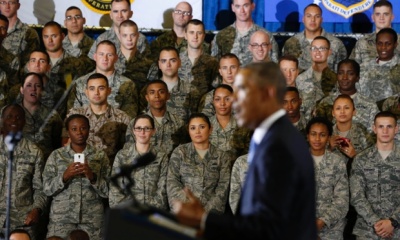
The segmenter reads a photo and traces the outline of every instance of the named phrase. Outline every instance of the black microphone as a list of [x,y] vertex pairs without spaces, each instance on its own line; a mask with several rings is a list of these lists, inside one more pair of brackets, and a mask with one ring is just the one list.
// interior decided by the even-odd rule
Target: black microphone
[[151,153],[153,152],[149,152],[133,160],[132,164],[127,164],[123,165],[116,169],[116,174],[110,178],[111,181],[116,183],[116,181],[119,177],[124,176],[129,177],[133,170],[134,170],[138,168],[143,167],[149,164],[155,160],[156,158],[155,154]]

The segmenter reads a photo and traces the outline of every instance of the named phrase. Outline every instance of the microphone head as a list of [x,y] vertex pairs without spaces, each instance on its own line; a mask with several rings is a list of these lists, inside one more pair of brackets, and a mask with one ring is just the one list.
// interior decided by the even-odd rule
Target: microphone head
[[142,167],[147,165],[154,161],[156,159],[156,155],[151,152],[149,152],[135,159],[134,160],[132,164],[134,168],[134,169]]

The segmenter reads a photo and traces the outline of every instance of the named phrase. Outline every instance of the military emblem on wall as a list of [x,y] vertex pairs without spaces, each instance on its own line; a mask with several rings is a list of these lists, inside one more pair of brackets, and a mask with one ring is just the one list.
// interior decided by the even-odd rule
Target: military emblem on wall
[[367,10],[373,6],[374,2],[374,0],[321,0],[317,2],[322,2],[322,3],[325,7],[327,9],[332,12],[340,15],[347,19],[357,13],[366,11]]
[[[111,0],[82,0],[82,1],[86,7],[87,7],[93,11],[100,14],[106,14],[110,12],[111,8]],[[130,0],[131,4],[134,0]]]

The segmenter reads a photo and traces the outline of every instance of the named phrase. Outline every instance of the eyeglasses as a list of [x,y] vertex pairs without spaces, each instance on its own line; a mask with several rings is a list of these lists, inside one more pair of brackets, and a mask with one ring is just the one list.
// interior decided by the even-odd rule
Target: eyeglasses
[[74,19],[77,21],[83,18],[81,15],[76,15],[74,16],[67,16],[66,19],[68,21],[72,21]]
[[330,49],[327,47],[317,47],[313,46],[310,48],[312,52],[318,52],[316,51],[320,52],[324,52]]
[[254,49],[258,49],[259,47],[266,48],[270,45],[270,43],[264,42],[260,44],[255,43],[251,44],[248,44]]
[[9,2],[5,1],[1,1],[0,4],[3,5],[15,5],[19,3],[16,1],[7,1]]
[[139,132],[146,131],[144,132],[149,132],[154,128],[144,127],[135,127],[134,130],[135,132]]
[[176,10],[172,11],[176,14],[181,15],[188,16],[192,15],[192,13],[187,11]]

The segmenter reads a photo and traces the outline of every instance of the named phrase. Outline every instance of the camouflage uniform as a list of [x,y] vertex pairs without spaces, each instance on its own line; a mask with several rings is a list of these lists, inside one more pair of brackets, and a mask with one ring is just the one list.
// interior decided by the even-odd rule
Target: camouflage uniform
[[[88,118],[90,125],[90,129],[89,136],[86,142],[95,147],[104,151],[107,154],[111,167],[116,154],[124,146],[125,140],[125,133],[128,125],[131,119],[126,113],[109,105],[108,106],[106,112],[100,115],[98,115],[92,112],[90,105],[87,105],[83,107],[74,108],[70,109],[67,117],[73,114],[78,114],[83,115]],[[62,135],[66,137],[66,133]]]
[[[97,46],[101,41],[106,40],[113,42],[117,50],[120,49],[120,42],[117,35],[114,30],[114,26],[112,25],[109,30],[106,31],[100,35],[98,37],[95,41],[91,47],[89,52],[87,56],[92,59],[95,52],[96,52]],[[137,43],[137,47],[140,53],[144,55],[144,56],[148,56],[150,53],[150,49],[146,36],[141,33],[139,33],[139,38]]]
[[307,119],[310,118],[312,112],[317,102],[323,98],[336,91],[337,78],[335,73],[329,68],[325,68],[322,73],[321,80],[320,82],[315,79],[314,71],[311,67],[299,75],[296,79],[296,85],[300,93],[302,100],[301,112],[304,114]]
[[[397,95],[392,96],[386,99],[383,103],[382,107],[382,111],[389,111],[394,114],[396,115],[397,119],[400,119],[400,98],[398,97],[400,97],[397,93]],[[396,134],[397,137],[400,134]]]
[[[188,142],[188,134],[186,129],[186,125],[181,116],[173,114],[167,110],[162,120],[162,124],[159,124],[149,110],[144,113],[154,118],[156,132],[151,138],[151,145],[160,150],[167,153],[169,157],[173,150],[180,144]],[[126,133],[126,142],[135,142],[134,135],[133,136],[134,118],[129,124]]]
[[226,153],[227,156],[231,162],[231,166],[238,157],[247,153],[249,148],[250,138],[250,132],[247,128],[239,127],[234,117],[232,115],[229,122],[225,128],[222,128],[218,121],[218,120],[215,114],[214,116],[210,117],[210,120],[212,128],[212,132],[209,138],[210,143],[215,146],[218,146],[218,149]]
[[[361,94],[357,92],[357,93],[351,96],[353,100],[355,109],[356,109],[356,113],[353,117],[353,122],[357,122],[361,124],[371,132],[372,132],[372,127],[374,120],[375,115],[379,112],[379,110],[375,102],[372,101]],[[323,98],[319,103],[316,108],[316,115],[325,117],[334,123],[335,121],[332,115],[332,110],[334,101],[337,97],[337,96],[341,94],[340,92],[335,92],[327,97]]]
[[68,35],[63,39],[62,44],[64,50],[70,55],[76,57],[83,55],[87,56],[92,45],[93,45],[94,41],[92,38],[85,34],[84,35],[82,39],[81,39],[77,45],[73,46],[68,36]]
[[167,192],[169,204],[172,210],[173,201],[178,200],[186,202],[187,200],[186,196],[182,189],[187,186],[199,200],[207,212],[213,211],[221,214],[224,213],[226,203],[228,195],[230,176],[230,163],[225,154],[211,144],[206,154],[202,160],[194,147],[193,143],[187,143],[177,147],[173,152],[168,165],[167,184]]
[[[352,233],[359,239],[382,239],[375,234],[374,229],[374,225],[377,221],[391,217],[397,220],[400,219],[400,193],[399,189],[400,183],[400,151],[399,147],[395,145],[392,151],[384,161],[375,145],[356,155],[353,163],[352,172],[350,176],[351,203],[355,208],[358,214],[357,221]],[[400,233],[399,229],[394,229],[394,234],[392,239],[400,239]]]
[[298,122],[294,124],[295,128],[306,138],[307,134],[306,131],[306,127],[308,120],[306,120],[305,116],[303,116],[305,115],[300,113],[300,118]]
[[198,112],[202,112],[203,113],[208,117],[210,118],[211,116],[215,115],[215,109],[213,103],[213,95],[215,90],[212,90],[207,93],[203,95],[199,103]]
[[47,237],[54,236],[59,236],[65,239],[71,230],[78,228],[85,230],[89,234],[90,239],[97,240],[102,239],[102,228],[104,213],[103,199],[108,197],[108,186],[107,181],[110,171],[108,159],[104,152],[95,148],[88,144],[82,153],[85,155],[85,160],[97,178],[96,183],[92,184],[85,176],[81,176],[75,177],[65,183],[63,181],[63,175],[68,166],[74,162],[74,156],[75,152],[69,145],[58,149],[52,152],[47,161],[43,174],[43,188],[46,195],[53,198],[51,206]]
[[[311,46],[310,42],[306,38],[304,31],[294,35],[285,42],[282,52],[282,55],[292,55],[298,58],[299,62],[299,68],[305,70],[311,67],[312,63],[311,50],[310,51]],[[330,49],[332,50],[332,54],[328,58],[328,65],[330,69],[337,69],[337,65],[339,62],[347,57],[347,51],[342,41],[331,34],[326,32],[323,28],[320,36],[326,37],[330,42]]]
[[[156,155],[156,160],[144,167],[135,170],[131,173],[131,177],[134,181],[134,185],[130,189],[133,195],[138,202],[142,204],[151,205],[164,210],[168,210],[168,205],[166,191],[166,182],[168,158],[167,154],[157,150],[159,149],[150,148],[150,152]],[[112,170],[112,175],[116,174],[116,170],[123,165],[127,165],[132,164],[133,160],[137,158],[141,155],[136,149],[135,144],[129,144],[129,146],[125,146],[121,151],[119,151],[115,159]],[[130,196],[126,196],[121,193],[118,188],[111,184],[109,196],[110,206],[113,207],[118,204],[131,198]],[[127,184],[127,179],[124,178],[117,182],[121,186]]]
[[[368,34],[366,34],[361,38],[357,41],[349,57],[350,59],[354,59],[356,61],[360,64],[364,62],[368,62],[372,60],[375,60],[378,55],[376,47],[376,32]],[[400,53],[400,44],[398,44],[396,50],[397,53]],[[400,34],[398,34],[398,43],[400,43]]]
[[212,87],[212,83],[219,74],[218,70],[219,68],[219,64],[217,60],[209,55],[205,53],[202,54],[196,59],[193,65],[189,58],[187,51],[185,51],[180,53],[181,65],[178,72],[179,77],[182,79],[188,80],[192,85],[196,87],[200,94],[203,95],[209,91]]
[[400,92],[400,58],[398,55],[394,55],[394,57],[388,62],[382,65],[378,65],[377,60],[372,60],[368,62],[364,62],[360,67],[361,69],[360,71],[359,92],[370,99],[376,102],[384,100],[387,98]]
[[326,225],[318,233],[320,239],[327,239],[336,240],[343,239],[343,233],[346,222],[346,217],[349,207],[349,187],[345,161],[342,156],[339,155],[326,150],[321,162],[317,165],[315,165],[316,191],[317,195],[316,204],[316,218],[324,221]]
[[63,124],[62,120],[58,113],[54,110],[48,108],[42,105],[37,108],[32,114],[21,104],[25,111],[25,118],[26,122],[23,131],[24,137],[35,143],[42,151],[45,161],[53,150],[59,148],[61,145],[61,131]]
[[[3,40],[2,45],[8,51],[13,55],[17,57],[16,61],[9,62],[10,69],[17,71],[25,66],[29,59],[31,52],[40,48],[40,41],[37,32],[26,24],[21,22],[18,18],[17,21],[13,29],[8,30],[7,37]],[[14,75],[15,76],[9,76],[10,87],[19,82],[19,77]]]
[[[120,53],[118,62],[115,65],[115,69],[122,75],[128,78],[134,82],[136,86],[138,93],[139,95],[139,93],[146,84],[148,82],[147,78],[147,74],[152,63],[150,59],[147,58],[140,53],[138,52],[128,60],[125,57],[122,53],[122,52]],[[119,63],[120,67],[116,68]]]
[[[184,37],[178,45],[177,40],[178,38],[176,34],[173,30],[168,30],[170,31],[166,31],[150,43],[151,55],[151,59],[154,61],[158,61],[159,55],[160,52],[162,48],[167,47],[174,47],[179,51],[177,52],[181,52],[187,49],[187,41]],[[210,54],[211,53],[210,48],[210,44],[204,41],[202,45],[202,50],[208,54]]]
[[[43,192],[42,180],[41,176],[44,164],[42,153],[40,149],[32,142],[24,138],[22,138],[15,148],[14,153],[12,180],[10,220],[10,225],[11,229],[24,225],[24,221],[30,211],[36,208],[44,210],[46,206],[46,197]],[[3,136],[0,134],[0,160],[0,222],[1,226],[4,226],[6,219],[6,207],[7,185],[7,165],[9,157],[8,153],[8,149],[5,144]],[[35,232],[30,231],[31,234]]]
[[271,32],[268,31],[260,26],[253,23],[252,27],[248,31],[245,36],[241,36],[236,32],[235,22],[233,24],[221,30],[214,38],[212,42],[211,55],[216,57],[219,60],[221,56],[227,53],[233,53],[240,59],[241,65],[245,65],[251,63],[253,58],[248,46],[250,42],[251,35],[255,32],[259,30],[264,30],[268,34],[270,38],[270,42],[272,45],[272,49],[269,55],[270,59],[275,62],[278,62],[279,54],[279,50],[278,45],[273,36]]
[[[111,88],[111,93],[108,97],[108,103],[115,108],[119,109],[123,111],[133,118],[137,115],[138,109],[138,95],[135,83],[129,79],[115,72],[112,75],[108,76],[109,87]],[[87,79],[96,71],[93,71],[75,80],[72,84],[72,88],[69,94],[68,104],[67,106],[69,110],[73,107],[81,107],[85,105],[90,105],[89,101],[86,96],[85,91],[87,83]]]
[[0,67],[0,109],[4,107],[7,103],[9,98],[9,87],[6,72],[4,72]]
[[248,154],[238,157],[234,164],[232,169],[230,185],[229,200],[229,204],[233,214],[236,214],[240,197],[241,197],[241,193],[244,182],[247,174],[248,168],[248,164],[247,157],[248,159]]

